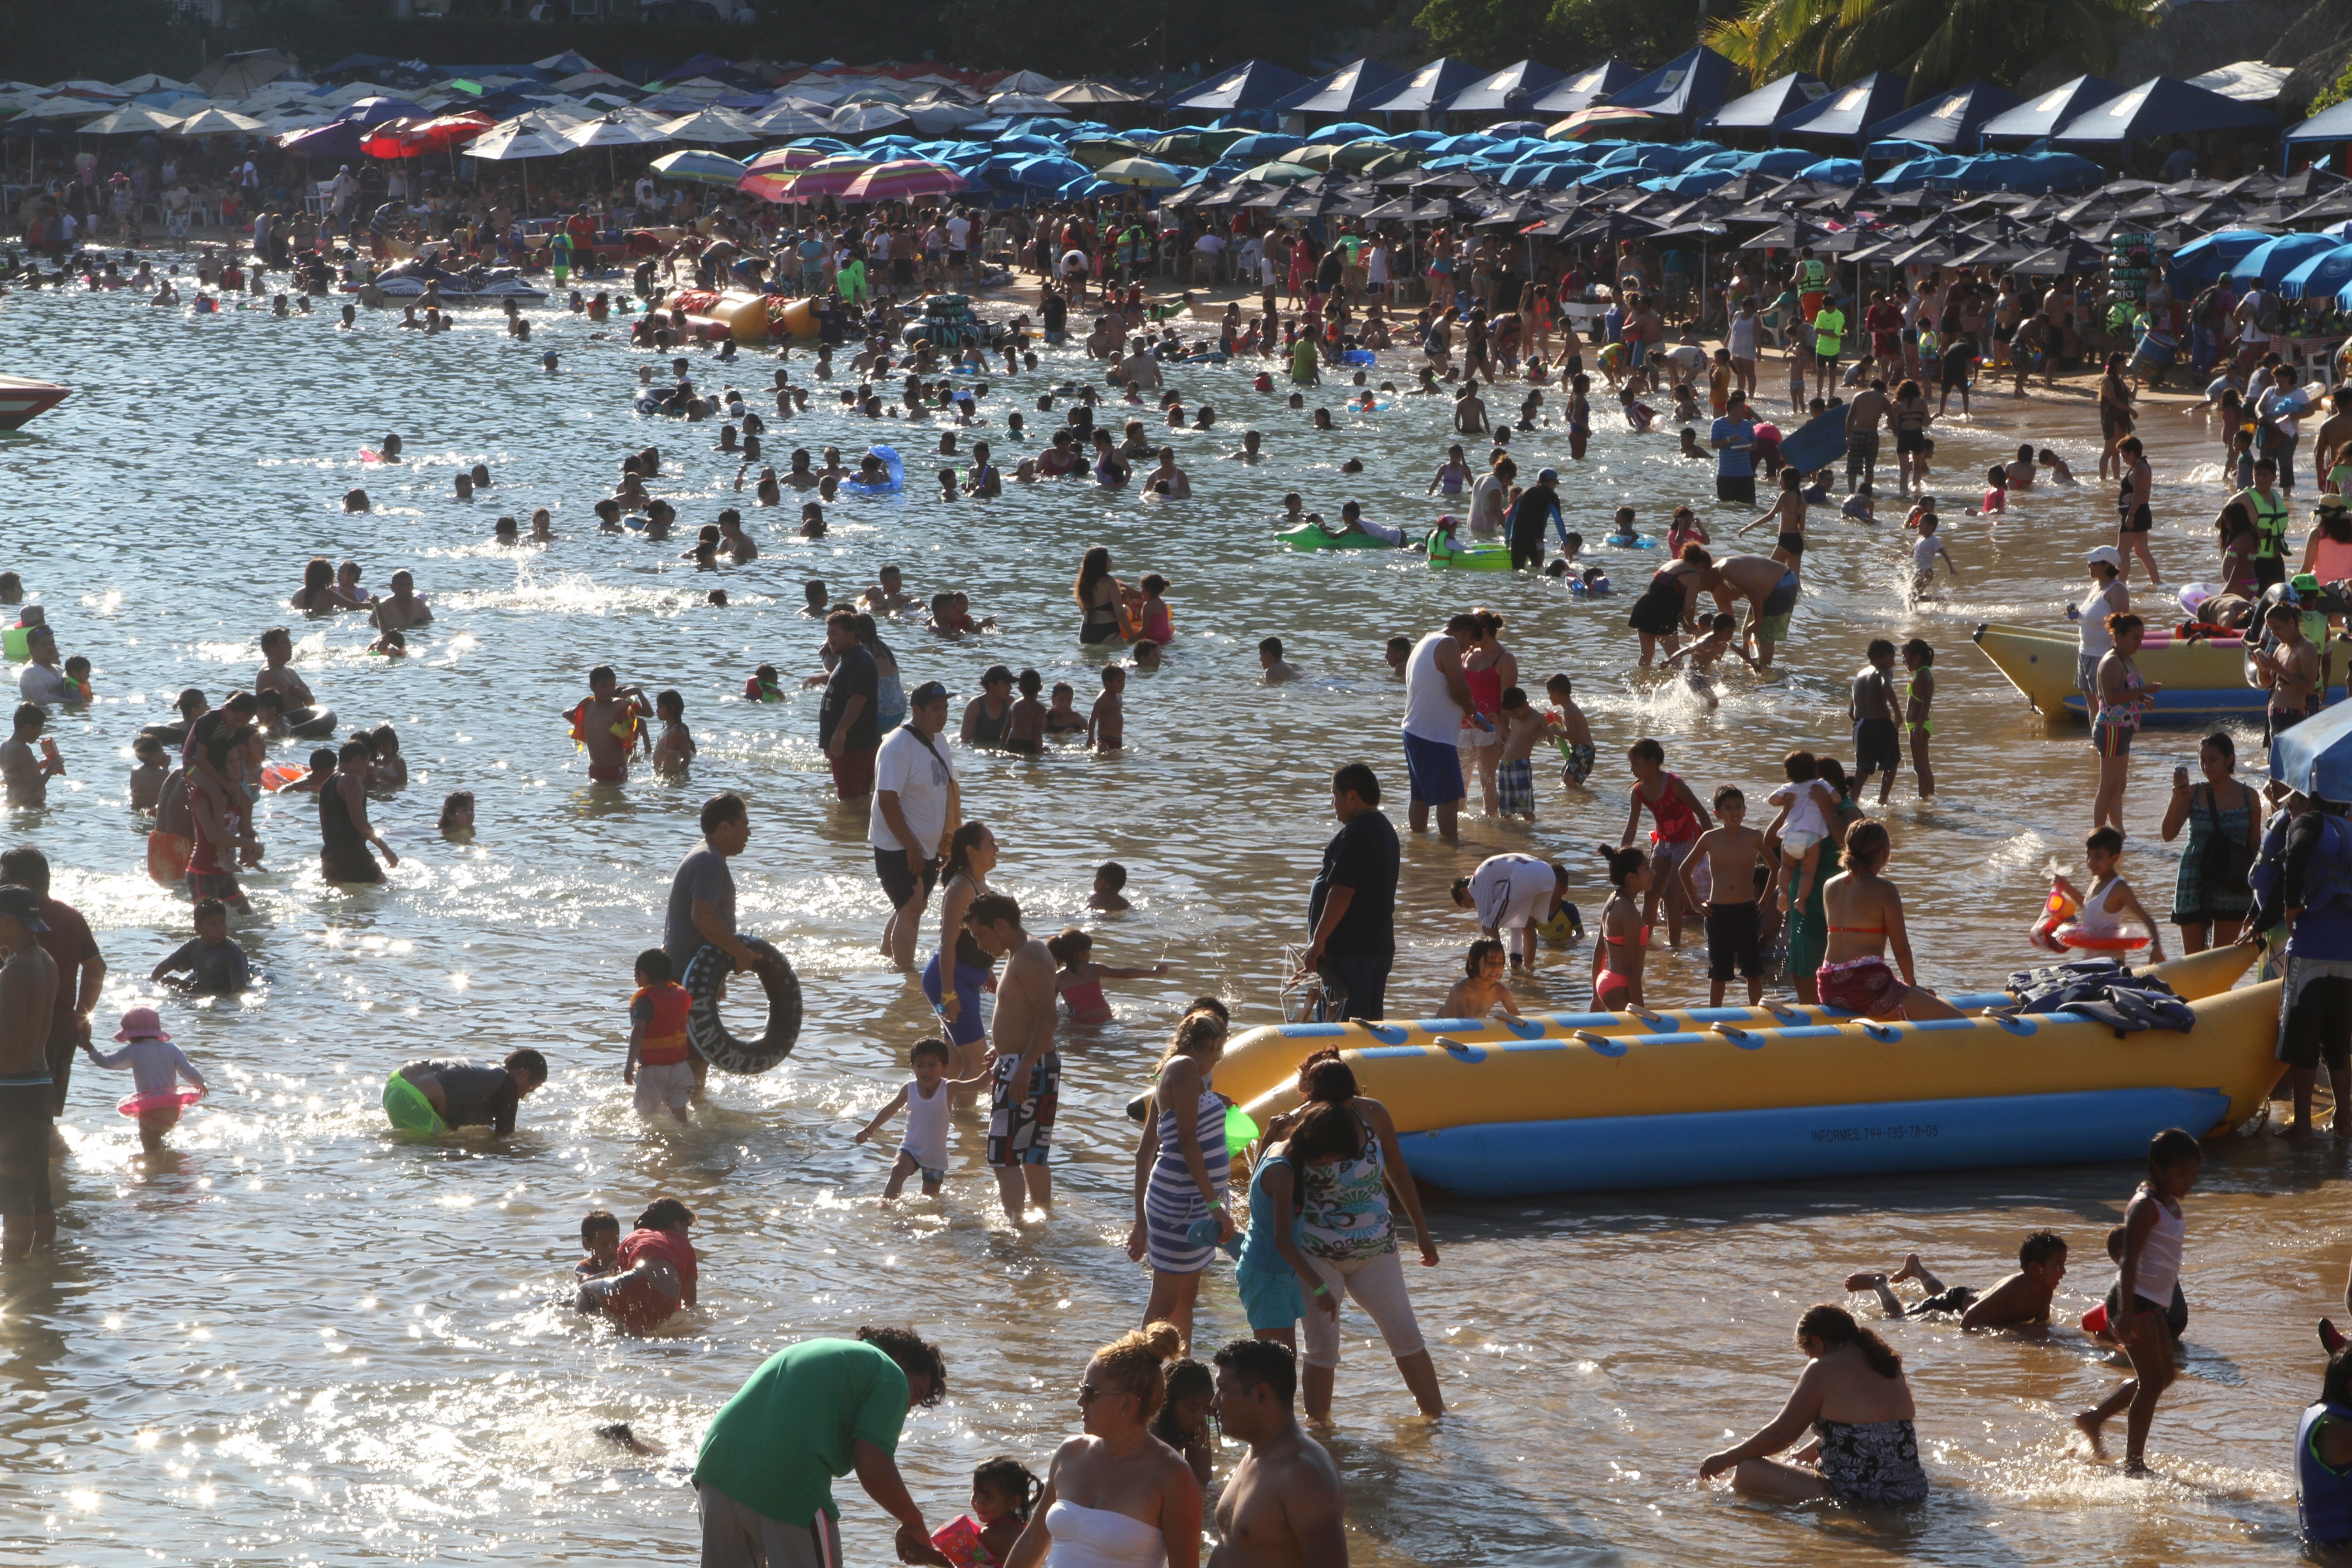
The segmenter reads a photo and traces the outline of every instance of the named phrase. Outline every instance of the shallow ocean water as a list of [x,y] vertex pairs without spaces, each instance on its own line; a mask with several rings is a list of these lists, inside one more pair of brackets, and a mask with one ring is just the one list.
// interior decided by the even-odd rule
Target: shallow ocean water
[[[199,321],[137,299],[42,292],[0,301],[0,366],[79,389],[0,451],[0,552],[94,669],[100,703],[54,727],[71,772],[4,834],[46,848],[112,964],[101,1019],[159,996],[145,973],[186,935],[184,899],[151,883],[121,784],[131,736],[188,683],[219,694],[251,679],[263,627],[293,624],[305,678],[345,721],[397,725],[413,782],[373,809],[404,861],[379,889],[323,886],[303,804],[270,800],[245,941],[270,984],[240,1006],[163,1002],[168,1026],[218,1086],[157,1162],[140,1163],[115,1078],[82,1065],[68,1111],[60,1258],[0,1276],[0,1561],[33,1563],[643,1561],[690,1557],[697,1526],[684,1475],[703,1423],[764,1353],[798,1337],[907,1321],[945,1347],[952,1398],[910,1420],[900,1460],[935,1524],[961,1510],[971,1466],[1006,1451],[1039,1468],[1068,1431],[1085,1350],[1134,1323],[1148,1281],[1124,1257],[1131,1096],[1182,1000],[1212,989],[1269,1023],[1324,837],[1329,768],[1362,756],[1402,794],[1384,643],[1475,602],[1502,610],[1528,688],[1570,672],[1601,750],[1591,794],[1544,787],[1535,829],[1467,818],[1465,848],[1408,844],[1392,1014],[1433,1011],[1473,931],[1444,895],[1479,853],[1529,846],[1570,865],[1588,915],[1602,897],[1594,843],[1624,824],[1623,745],[1653,733],[1696,787],[1770,788],[1792,744],[1845,756],[1844,686],[1869,637],[1924,635],[1939,648],[1938,800],[1923,806],[1905,778],[1888,816],[1925,981],[1978,987],[2020,965],[2047,869],[2086,829],[2094,767],[2081,731],[2045,727],[1966,640],[1978,620],[2053,620],[2111,517],[2084,411],[2006,400],[1938,432],[1947,532],[1963,577],[1914,610],[1901,532],[1816,520],[1795,644],[1770,679],[1730,675],[1713,713],[1679,685],[1636,680],[1623,614],[1657,552],[1604,552],[1621,596],[1577,605],[1552,582],[1451,574],[1365,552],[1292,555],[1268,537],[1282,491],[1417,526],[1446,440],[1440,400],[1406,398],[1320,437],[1230,366],[1171,372],[1220,426],[1174,437],[1199,499],[1160,509],[1086,487],[1040,488],[993,502],[844,501],[824,542],[797,540],[795,506],[748,513],[764,556],[712,576],[642,541],[600,538],[589,510],[629,450],[656,442],[686,534],[737,499],[715,427],[644,420],[628,408],[635,356],[551,307],[519,345],[481,309],[444,338],[247,310]],[[2065,1424],[2118,1377],[2071,1328],[2035,1342],[1903,1324],[1936,1499],[1908,1517],[1758,1508],[1693,1484],[1699,1458],[1769,1419],[1800,1365],[1790,1325],[1848,1271],[1919,1249],[1948,1281],[1991,1282],[2026,1230],[2052,1225],[2074,1241],[2070,1319],[2108,1283],[2099,1243],[2136,1178],[2116,1165],[1432,1206],[1444,1264],[1411,1279],[1454,1415],[1419,1421],[1366,1321],[1351,1315],[1335,1436],[1360,1562],[1385,1563],[2259,1562],[2294,1555],[2290,1433],[2322,1364],[2309,1322],[2339,1299],[2344,1158],[2251,1138],[2217,1156],[2189,1208],[2188,1373],[2158,1418],[2153,1482],[2087,1463]],[[931,1020],[912,984],[882,967],[864,816],[835,806],[814,737],[814,692],[761,708],[735,696],[754,664],[815,669],[802,581],[853,591],[896,560],[917,592],[961,587],[1001,629],[961,645],[889,627],[909,684],[936,676],[964,699],[996,661],[1097,689],[1069,591],[1091,543],[1171,578],[1179,639],[1162,671],[1129,682],[1125,756],[962,757],[968,812],[995,826],[1033,931],[1081,920],[1092,866],[1126,863],[1135,912],[1092,924],[1101,963],[1172,965],[1167,979],[1112,984],[1118,1023],[1067,1031],[1055,1217],[1020,1235],[1002,1225],[968,1113],[944,1201],[877,1209],[889,1145],[849,1142]],[[711,1110],[686,1132],[642,1130],[619,1080],[630,958],[650,942],[700,800],[728,787],[752,802],[739,918],[792,955],[810,1018],[793,1059],[763,1079],[715,1080]],[[698,1211],[704,1306],[646,1342],[590,1330],[558,1302],[588,1206],[631,1214],[662,1193]],[[418,1054],[498,1055],[523,1043],[557,1065],[509,1143],[401,1144],[375,1109],[383,1073]],[[690,782],[591,792],[562,721],[595,662],[684,696],[702,755]],[[1570,525],[1597,539],[1621,502],[1653,533],[1687,500],[1723,534],[1707,468],[1623,431],[1603,400],[1589,462],[1569,465],[1551,394],[1546,427],[1513,442],[1561,467]],[[439,615],[404,665],[369,657],[359,616],[304,624],[283,605],[311,553],[361,560],[371,588],[410,568]],[[2204,575],[2215,447],[2200,418],[2147,415],[2167,574]],[[2023,497],[1997,530],[1956,514],[1990,461],[2024,438],[2058,447],[2086,487]],[[2150,731],[2135,759],[2133,880],[2160,910],[2177,858],[2152,832],[2169,768],[2193,757],[2194,732]],[[819,383],[808,417],[769,421],[769,454],[894,437],[919,476],[939,432],[842,417]],[[1087,365],[1059,351],[982,404],[1002,460],[1004,414]],[[490,520],[546,504],[564,538],[544,552],[491,549]],[[1521,1005],[1582,1004],[1589,956],[1553,954]],[[885,1561],[885,1522],[850,1482],[840,1487],[852,1562]],[[1310,679],[1280,690],[1256,685],[1255,642],[1275,633]],[[1203,1288],[1202,1342],[1246,1331],[1223,1271]],[[667,1461],[622,1460],[590,1434],[617,1419],[669,1446]],[[1697,994],[1703,960],[1652,952],[1654,1001]],[[433,831],[441,795],[479,796],[479,837],[458,847]],[[499,484],[469,505],[449,500],[451,473],[482,460]],[[760,398],[772,360],[696,370]],[[1267,434],[1266,465],[1220,461],[1249,426]],[[387,429],[404,437],[403,463],[362,463]],[[353,483],[377,510],[340,515]]]

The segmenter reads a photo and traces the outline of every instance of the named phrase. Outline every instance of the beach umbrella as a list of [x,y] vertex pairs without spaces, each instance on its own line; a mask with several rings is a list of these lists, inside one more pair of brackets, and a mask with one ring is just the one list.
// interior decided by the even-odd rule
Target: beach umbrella
[[1029,155],[1013,162],[1002,176],[1010,183],[1025,188],[1059,190],[1076,180],[1092,180],[1095,174],[1081,164],[1065,156]]
[[810,168],[828,155],[820,149],[789,145],[763,150],[746,161],[747,179],[767,174],[788,174]]
[[177,118],[145,106],[131,104],[116,110],[81,127],[81,133],[93,135],[158,134],[171,131],[177,124]]
[[1016,91],[996,93],[986,100],[987,113],[999,117],[1034,115],[1055,116],[1058,114],[1064,106],[1037,93]]
[[2339,703],[2279,734],[2271,744],[2270,776],[2307,795],[2338,803],[2352,801],[2352,703]]
[[1171,165],[1144,157],[1124,157],[1095,170],[1097,178],[1121,185],[1149,188],[1169,188],[1183,184],[1185,178],[1183,173]]
[[471,157],[494,162],[519,161],[565,155],[576,150],[552,132],[535,127],[520,126],[509,121],[478,139],[466,149]]
[[912,123],[906,110],[880,102],[838,108],[827,123],[826,130],[839,136],[860,136],[898,125]]
[[479,110],[467,112],[425,120],[398,120],[377,126],[363,138],[361,147],[368,155],[383,159],[397,159],[446,152],[475,142],[497,127],[497,121]]
[[1381,178],[1419,168],[1420,155],[1410,148],[1392,148],[1363,163],[1357,172],[1368,178]]
[[782,194],[772,199],[805,204],[820,196],[837,195],[865,172],[875,165],[876,160],[851,153],[842,153],[826,157],[794,174],[782,188]]
[[1060,107],[1092,107],[1128,104],[1144,101],[1144,96],[1112,82],[1088,78],[1065,85],[1043,95]]
[[2352,285],[2352,245],[2331,239],[2335,248],[2315,254],[2286,272],[2278,281],[2277,291],[2283,298],[2333,297]]
[[66,95],[45,99],[22,110],[16,118],[18,121],[36,121],[92,120],[111,112],[115,106],[110,103],[72,95]]
[[658,128],[643,125],[616,114],[582,122],[561,132],[562,139],[572,146],[583,150],[603,147],[608,149],[661,143],[672,139]]
[[1268,184],[1288,185],[1313,177],[1318,171],[1291,162],[1276,161],[1259,164],[1241,172],[1237,178]]
[[222,135],[252,135],[268,132],[263,121],[216,107],[208,107],[177,121],[169,135],[191,139]]
[[1223,156],[1244,158],[1254,163],[1278,158],[1305,145],[1301,138],[1276,132],[1257,132],[1242,136],[1223,150]]
[[971,182],[951,169],[940,164],[919,160],[897,160],[877,164],[859,174],[840,194],[842,201],[872,203],[909,200],[919,196],[958,193],[971,188]]
[[746,172],[745,164],[732,157],[701,149],[688,149],[668,154],[652,161],[650,167],[664,178],[678,181],[738,188]]
[[2314,234],[2290,234],[2269,239],[2243,254],[2229,269],[2230,281],[2241,286],[2256,281],[2265,286],[2275,286],[2298,265],[2337,247],[2338,242],[2330,237]]
[[1809,165],[1801,174],[1799,177],[1829,184],[1856,185],[1861,182],[1864,171],[1860,161],[1852,159],[1825,159]]
[[751,120],[732,110],[710,107],[664,123],[660,129],[661,138],[671,141],[728,144],[759,140],[762,133]]

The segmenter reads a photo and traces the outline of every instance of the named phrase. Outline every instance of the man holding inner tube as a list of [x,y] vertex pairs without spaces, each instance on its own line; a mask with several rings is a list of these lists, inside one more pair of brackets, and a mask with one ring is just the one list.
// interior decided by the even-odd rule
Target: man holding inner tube
[[[661,943],[675,973],[682,981],[691,962],[706,946],[717,947],[730,959],[734,973],[755,968],[758,958],[735,932],[735,887],[727,860],[742,852],[748,840],[748,807],[741,797],[730,792],[710,797],[700,812],[701,841],[682,858],[673,878]],[[702,1101],[709,1063],[698,1051],[688,1056],[695,1078],[694,1100]]]

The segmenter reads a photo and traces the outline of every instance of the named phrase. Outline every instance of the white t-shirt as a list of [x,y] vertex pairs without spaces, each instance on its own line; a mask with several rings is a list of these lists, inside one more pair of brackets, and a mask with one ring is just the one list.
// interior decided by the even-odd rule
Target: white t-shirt
[[1792,833],[1811,833],[1815,838],[1825,839],[1830,837],[1829,826],[1819,797],[1827,786],[1815,787],[1820,784],[1817,780],[1785,784],[1767,795],[1769,805],[1790,808],[1781,827],[1784,837]]
[[949,747],[940,736],[926,740],[908,723],[887,735],[877,754],[875,779],[877,800],[883,790],[894,793],[908,827],[919,842],[911,847],[898,839],[877,803],[869,816],[869,845],[878,849],[903,851],[914,847],[929,857],[946,830],[950,787],[956,778]]
[[1937,535],[1927,535],[1920,538],[1914,546],[1915,569],[1923,574],[1931,573],[1940,541]]
[[1368,283],[1385,284],[1391,280],[1390,253],[1385,244],[1374,244],[1367,254],[1366,264]]
[[1203,232],[1195,242],[1193,248],[1197,253],[1213,258],[1221,254],[1225,249],[1227,242],[1221,237],[1213,232]]
[[27,663],[20,675],[19,687],[22,700],[48,706],[63,702],[66,695],[64,679],[60,670],[37,663]]
[[635,199],[639,208],[643,209],[654,206],[657,189],[650,176],[641,176],[635,184]]
[[2108,615],[2123,611],[2127,605],[2127,593],[2119,577],[2102,586],[2093,586],[2079,604],[2080,653],[2085,656],[2103,656],[2113,648],[2112,635],[2105,623]]
[[1468,891],[1480,929],[1500,932],[1516,930],[1545,918],[1558,881],[1551,864],[1533,855],[1508,853],[1487,858],[1472,875]]
[[961,251],[967,248],[971,226],[969,220],[959,215],[948,220],[947,228],[950,249]]

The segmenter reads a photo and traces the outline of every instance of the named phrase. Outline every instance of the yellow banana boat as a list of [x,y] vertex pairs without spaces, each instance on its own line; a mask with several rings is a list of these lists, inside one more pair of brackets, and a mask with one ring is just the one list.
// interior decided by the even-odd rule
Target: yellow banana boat
[[[2242,640],[2234,638],[2185,640],[2152,631],[2134,660],[2143,679],[2160,687],[2147,711],[2151,721],[2175,718],[2190,722],[2223,714],[2260,710],[2268,694],[2247,681]],[[2084,696],[2075,687],[2079,644],[2074,632],[1986,623],[1978,626],[1971,637],[1981,651],[2041,714],[2047,718],[2086,714]],[[2341,688],[2328,700],[2341,700]]]
[[[2137,1158],[2158,1131],[2180,1125],[2201,1138],[2250,1118],[2276,1079],[2277,981],[2193,1001],[2194,1027],[2120,1035],[2105,1024],[2064,1014],[1885,1023],[1858,1020],[1752,1029],[1735,1025],[1616,1036],[1585,1030],[1567,1038],[1370,1046],[1344,1051],[1363,1091],[1390,1108],[1414,1174],[1464,1194],[1505,1195]],[[1246,1107],[1259,1123],[1297,1103],[1286,1082]]]
[[[1707,1029],[1726,1026],[1759,1031],[1848,1020],[1856,1015],[1819,1005],[1769,1003],[1761,1007],[1700,1007],[1620,1013],[1596,1012],[1536,1014],[1517,1017],[1284,1025],[1249,1030],[1234,1038],[1214,1071],[1215,1089],[1244,1106],[1293,1081],[1300,1058],[1326,1047],[1345,1050],[1431,1043],[1441,1037],[1469,1045],[1507,1045],[1523,1041],[1572,1038],[1588,1033],[1609,1037]],[[2228,990],[2253,962],[2255,949],[2230,945],[2135,969],[2165,981],[2179,997],[2191,1002]],[[1965,1013],[1979,1013],[2016,1001],[2008,992],[1950,994],[1946,999]]]

